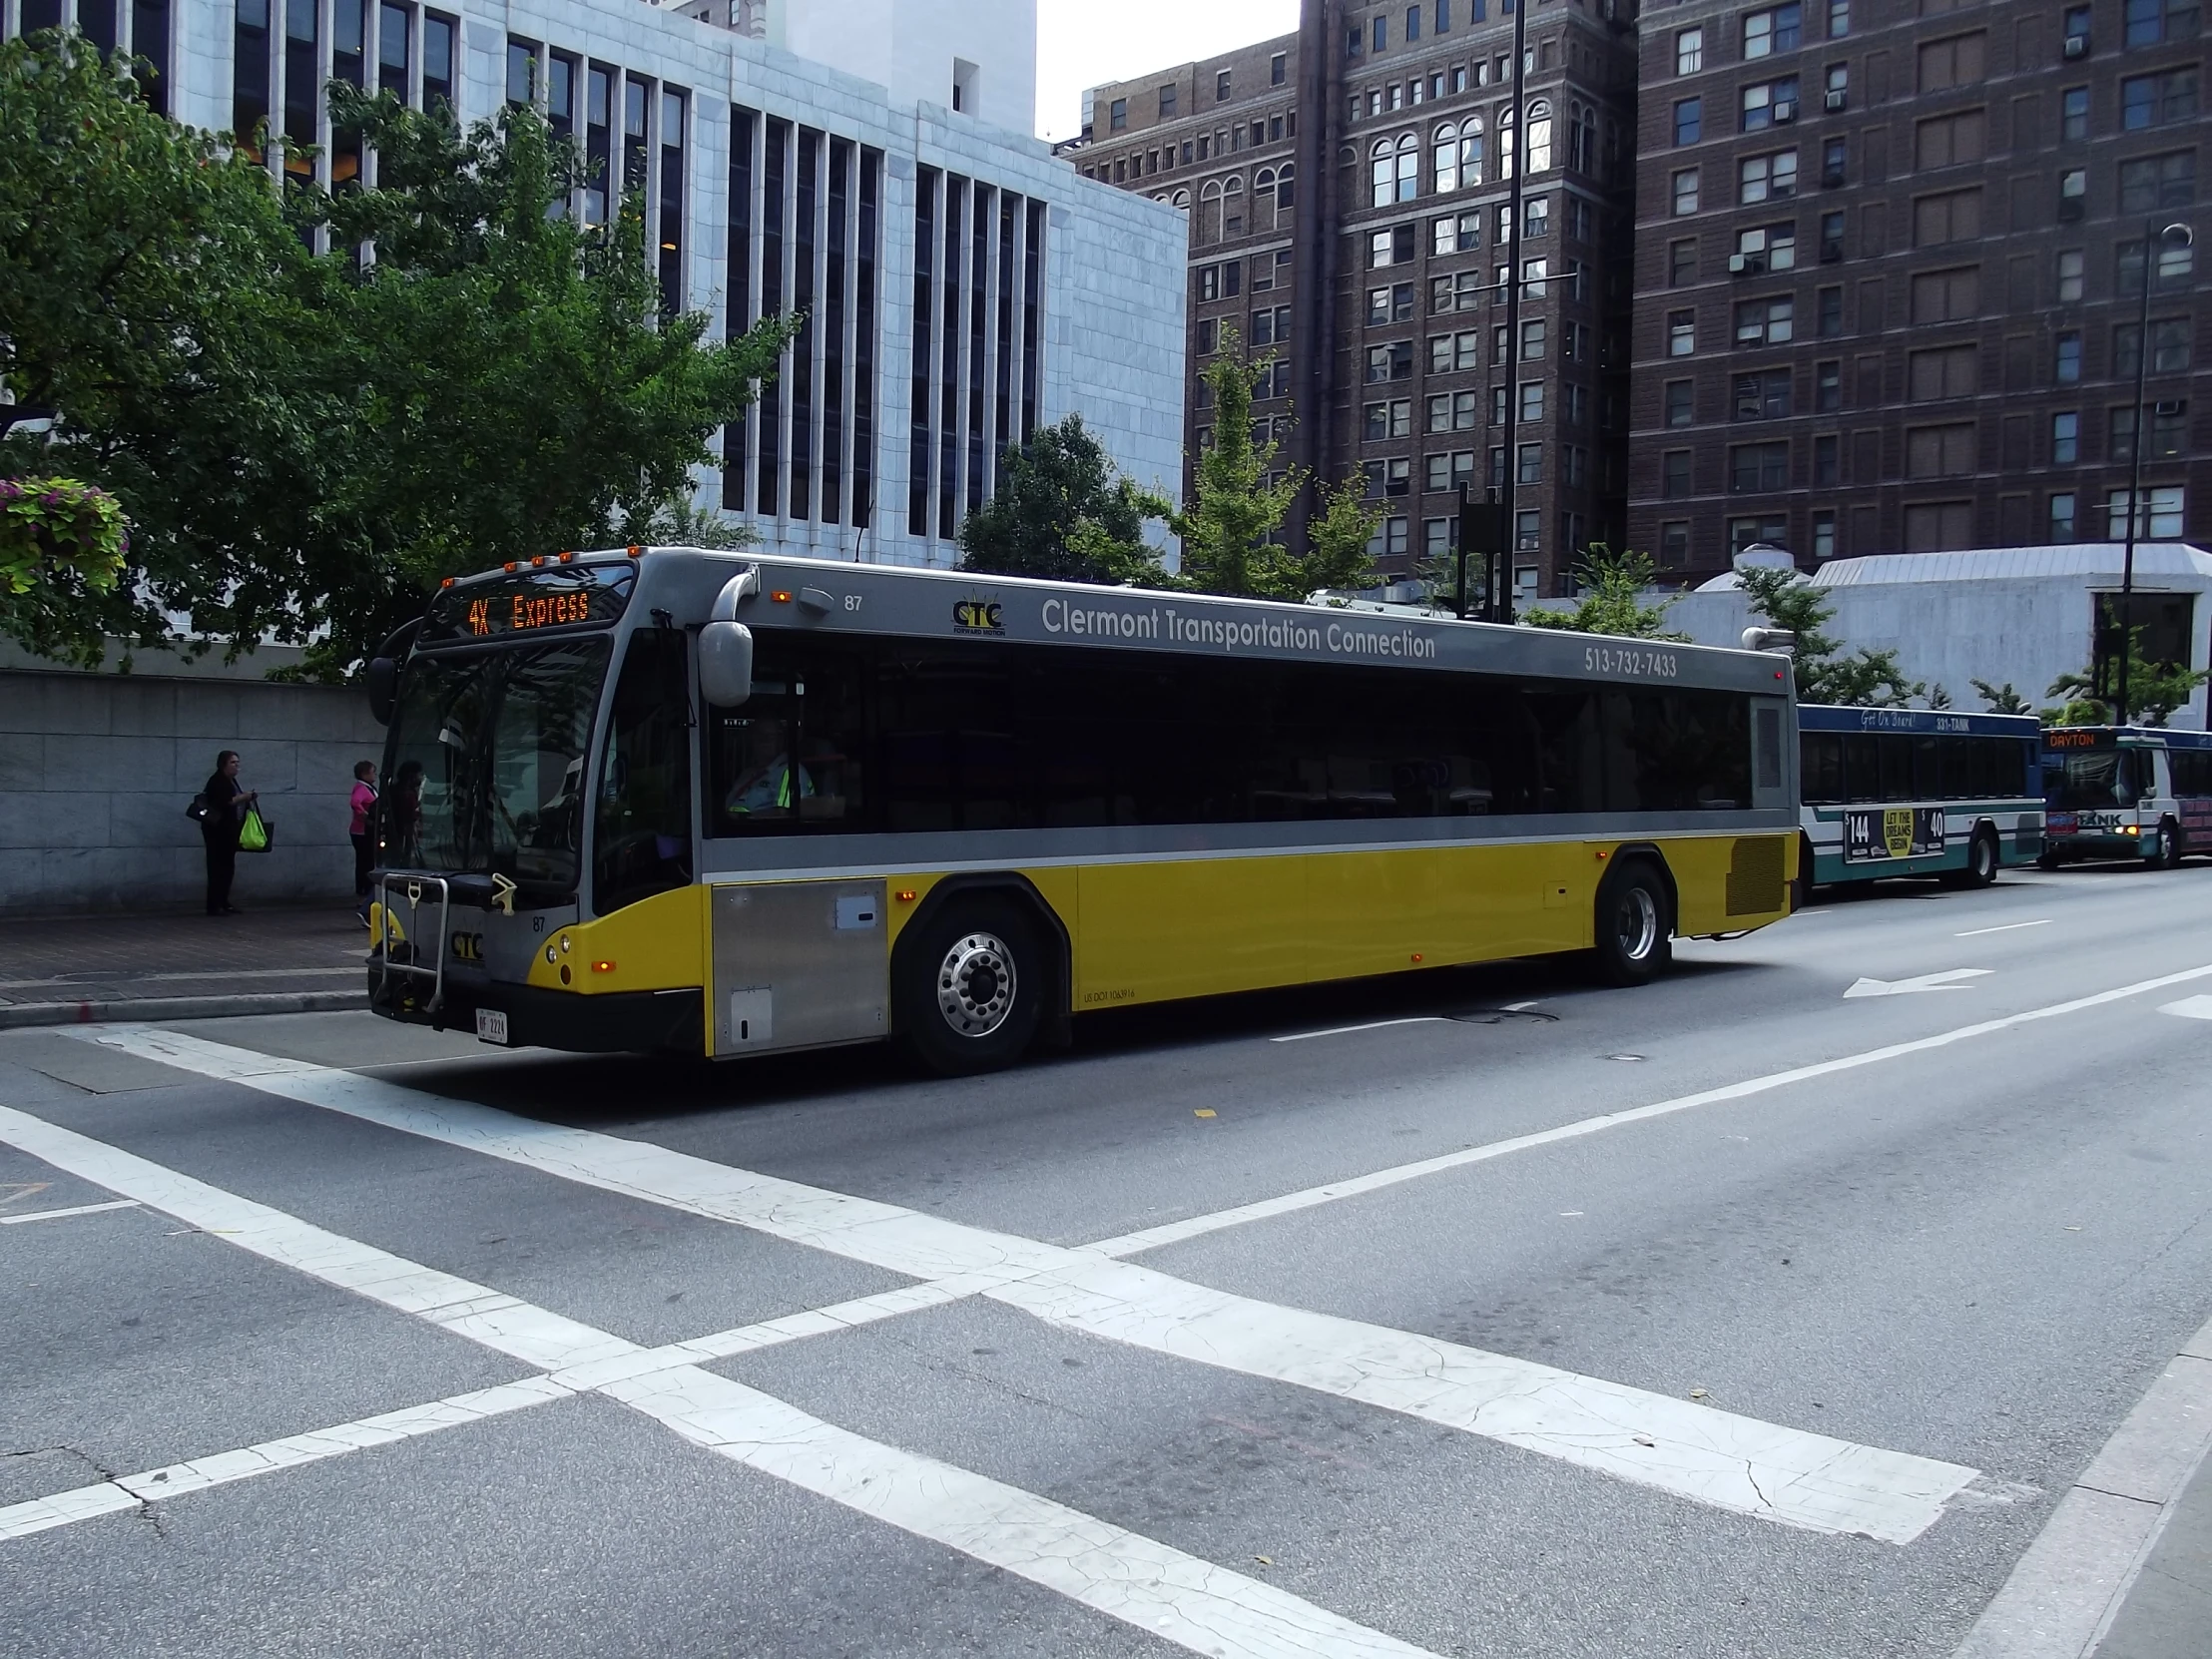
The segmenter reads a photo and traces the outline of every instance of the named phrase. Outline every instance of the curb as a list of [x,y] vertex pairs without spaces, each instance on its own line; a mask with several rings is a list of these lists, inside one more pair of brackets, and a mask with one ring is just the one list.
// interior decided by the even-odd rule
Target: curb
[[117,1021],[173,1020],[356,1009],[368,1007],[367,991],[331,991],[265,993],[213,996],[0,1004],[0,1030]]

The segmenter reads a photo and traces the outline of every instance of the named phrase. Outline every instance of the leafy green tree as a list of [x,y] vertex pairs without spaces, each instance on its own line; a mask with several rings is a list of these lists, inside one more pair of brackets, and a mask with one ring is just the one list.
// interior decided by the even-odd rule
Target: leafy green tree
[[66,568],[0,602],[0,630],[43,656],[96,664],[109,637],[150,645],[169,635],[165,609],[197,614],[238,590],[245,611],[279,609],[301,588],[299,548],[313,540],[316,506],[331,484],[331,411],[319,402],[315,364],[332,331],[311,259],[284,215],[268,173],[216,137],[175,125],[145,107],[134,87],[74,37],[48,33],[0,44],[0,382],[17,402],[54,411],[51,435],[17,432],[0,443],[0,475],[60,474],[98,485],[117,498],[135,526],[123,579],[103,587]]
[[1520,618],[1529,626],[1626,637],[1686,641],[1689,636],[1664,630],[1672,597],[1651,605],[1645,598],[1656,575],[1656,565],[1648,554],[1626,549],[1615,554],[1605,542],[1593,542],[1585,549],[1578,572],[1582,592],[1573,611],[1531,609]]
[[[2129,631],[2128,689],[2133,723],[2148,727],[2163,727],[2174,711],[2186,705],[2195,691],[2212,679],[2212,672],[2192,670],[2183,665],[2149,661],[2143,653],[2143,629]],[[2105,725],[2115,720],[2116,666],[2109,663],[2059,675],[2048,688],[2045,695],[2065,699],[2064,704],[2039,710],[2044,725]]]
[[1976,678],[1969,681],[1975,692],[1984,702],[1989,712],[1997,714],[2022,715],[2033,712],[2030,705],[2015,690],[2009,681],[1994,687],[1987,681]]
[[1842,641],[1824,631],[1834,615],[1834,604],[1795,569],[1744,565],[1735,572],[1755,611],[1774,625],[1797,635],[1795,673],[1800,700],[1813,704],[1903,707],[1926,692],[1925,683],[1907,680],[1894,650],[1877,651],[1866,647],[1845,655]]
[[722,550],[742,550],[760,545],[762,537],[750,523],[724,517],[720,513],[698,508],[688,494],[668,502],[649,521],[640,542],[647,545],[691,547]]
[[1237,332],[1224,328],[1218,355],[1201,372],[1213,402],[1213,439],[1198,455],[1192,501],[1168,522],[1182,541],[1184,582],[1200,592],[1300,601],[1320,589],[1365,586],[1373,570],[1369,550],[1380,514],[1366,506],[1357,481],[1318,490],[1318,510],[1309,517],[1307,554],[1293,554],[1281,539],[1282,528],[1299,496],[1315,481],[1304,468],[1276,469],[1280,446],[1274,439],[1254,440],[1252,410],[1255,391],[1276,360],[1274,355],[1250,359]]
[[332,123],[360,131],[379,159],[376,190],[303,194],[302,215],[338,248],[373,247],[367,263],[336,255],[344,327],[332,367],[351,396],[347,464],[334,506],[368,543],[370,559],[326,575],[316,667],[342,673],[445,576],[542,552],[645,538],[656,516],[690,497],[692,467],[710,460],[709,438],[752,400],[754,382],[772,376],[797,319],[768,319],[735,340],[709,340],[707,314],[668,308],[648,261],[641,204],[632,196],[608,227],[582,227],[564,210],[587,180],[585,160],[529,106],[511,106],[462,133],[448,117],[332,84]]
[[[663,311],[635,199],[608,228],[580,228],[561,213],[584,163],[526,107],[460,133],[448,118],[333,86],[335,125],[359,130],[379,155],[379,189],[326,196],[309,184],[280,193],[243,146],[166,121],[72,36],[0,45],[0,381],[17,401],[53,408],[56,428],[41,450],[21,434],[0,445],[0,474],[64,473],[112,492],[133,523],[129,562],[106,594],[67,572],[0,603],[0,628],[38,652],[96,662],[106,636],[147,645],[168,637],[168,612],[237,653],[266,638],[309,643],[308,674],[342,677],[445,576],[545,551],[637,539],[659,510],[685,497],[714,429],[736,416],[774,366],[791,323],[779,318],[734,341],[708,341],[704,313]],[[330,255],[310,253],[316,230],[327,229]]]
[[992,498],[967,517],[960,528],[961,568],[978,572],[1099,583],[1160,585],[1166,577],[1156,552],[1143,542],[1144,520],[1166,516],[1170,508],[1116,470],[1109,454],[1076,413],[1037,430],[1025,447],[1006,453]]

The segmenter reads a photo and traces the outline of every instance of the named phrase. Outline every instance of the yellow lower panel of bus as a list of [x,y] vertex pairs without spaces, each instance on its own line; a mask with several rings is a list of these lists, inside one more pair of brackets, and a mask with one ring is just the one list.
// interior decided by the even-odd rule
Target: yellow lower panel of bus
[[[1526,955],[1577,950],[1590,946],[1595,891],[1617,842],[1589,842],[1421,848],[1094,865],[1080,869],[1080,919],[1054,897],[1075,941],[1076,1011]],[[1661,841],[1679,891],[1679,932],[1708,933],[1758,927],[1787,914],[1786,883],[1797,852],[1793,836],[1718,837]]]

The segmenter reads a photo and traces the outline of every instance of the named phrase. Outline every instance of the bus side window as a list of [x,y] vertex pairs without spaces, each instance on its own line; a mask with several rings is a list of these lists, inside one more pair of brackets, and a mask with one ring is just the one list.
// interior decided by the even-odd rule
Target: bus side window
[[1882,786],[1878,741],[1872,734],[1854,734],[1845,738],[1846,787],[1848,800],[1854,803],[1876,802],[1882,799]]
[[1827,733],[1801,734],[1801,793],[1805,803],[1826,805],[1841,804],[1846,798],[1844,787],[1844,739],[1841,734]]
[[594,907],[603,915],[653,894],[689,884],[692,870],[691,708],[686,636],[679,630],[645,629],[631,636],[618,681],[602,765],[594,854]]

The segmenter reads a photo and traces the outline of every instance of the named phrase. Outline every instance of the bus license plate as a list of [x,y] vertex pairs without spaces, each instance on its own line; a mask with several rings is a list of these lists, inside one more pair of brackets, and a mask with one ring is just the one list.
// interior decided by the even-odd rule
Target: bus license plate
[[478,1008],[475,1013],[476,1031],[480,1041],[502,1045],[509,1044],[509,1029],[508,1014],[504,1011],[482,1008]]

